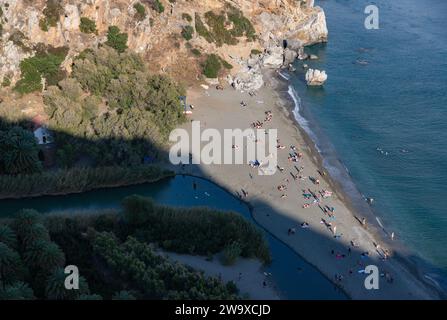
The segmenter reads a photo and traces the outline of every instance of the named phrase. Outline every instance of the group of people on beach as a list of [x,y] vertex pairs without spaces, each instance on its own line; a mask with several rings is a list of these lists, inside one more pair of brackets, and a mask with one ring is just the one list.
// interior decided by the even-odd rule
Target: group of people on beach
[[260,120],[255,121],[251,124],[252,128],[258,129],[262,129],[265,123],[269,122],[271,121],[273,117],[273,113],[270,111],[266,111],[265,113],[265,117],[264,121],[260,121]]
[[[331,234],[334,239],[338,240],[343,237],[343,233],[337,231],[337,227],[336,210],[334,206],[322,203],[333,197],[333,192],[323,185],[320,179],[323,180],[327,173],[322,170],[316,170],[316,175],[304,176],[304,166],[292,165],[296,169],[289,172],[295,183],[303,183],[307,180],[311,182],[312,188],[301,189],[301,194],[306,201],[302,206],[304,210],[318,205],[323,215],[320,222]],[[345,259],[353,256],[352,251],[361,248],[357,240],[353,239],[345,252],[335,252],[335,250],[331,250],[331,254],[338,260]],[[290,145],[287,160],[288,163],[300,163],[303,158],[303,153],[294,145]],[[280,199],[286,199],[293,188],[288,178],[284,178],[281,183],[277,186],[277,190],[280,194]],[[266,111],[264,121],[253,121],[252,127],[258,129],[264,128],[266,123],[272,120],[273,114],[271,111]],[[299,225],[288,228],[287,232],[288,236],[294,236],[297,232],[297,228],[306,229],[312,227],[306,220]],[[371,258],[369,251],[359,252],[360,256],[356,263],[356,267],[364,268],[366,264],[365,260]],[[386,249],[380,247],[380,245],[375,245],[376,251],[381,260],[387,260],[390,256],[390,252]],[[342,286],[342,283],[345,278],[343,274],[336,274],[335,278],[337,285]],[[381,274],[386,278],[389,283],[393,283],[393,278],[389,272]],[[277,150],[286,150],[286,146],[277,139]],[[254,168],[259,167],[260,164],[258,160],[250,162],[250,166]],[[286,169],[278,164],[277,168],[282,175]],[[354,265],[346,272],[351,276],[354,274],[353,269]],[[366,229],[366,219],[362,219],[361,224]],[[248,196],[244,193],[244,197]],[[394,238],[394,234],[390,237]]]

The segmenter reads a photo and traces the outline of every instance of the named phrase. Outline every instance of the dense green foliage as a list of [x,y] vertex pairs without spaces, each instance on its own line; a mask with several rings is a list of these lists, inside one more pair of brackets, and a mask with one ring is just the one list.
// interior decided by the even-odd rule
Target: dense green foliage
[[182,253],[205,255],[218,253],[234,242],[240,243],[240,255],[244,257],[256,257],[266,262],[270,259],[268,248],[262,235],[255,227],[238,214],[228,213],[222,213],[207,209],[178,209],[155,206],[151,200],[136,196],[130,196],[123,201],[125,220],[131,228],[131,234],[136,234],[138,238],[148,242],[155,243],[167,250]]
[[127,33],[121,33],[119,28],[116,26],[110,26],[108,29],[107,39],[106,44],[121,53],[125,51],[127,49],[127,45],[128,37]]
[[[224,258],[232,262],[240,256],[256,257],[268,262],[269,255],[266,243],[259,230],[237,214],[222,213],[206,209],[178,209],[156,206],[150,200],[134,196],[124,200],[124,213],[113,211],[91,214],[52,214],[43,216],[33,210],[23,210],[17,213],[13,220],[0,222],[0,299],[24,299],[91,300],[111,299],[118,300],[150,299],[238,299],[235,283],[226,283],[166,258],[155,250],[154,244],[181,253],[198,254],[224,252]],[[64,271],[65,265],[76,265],[81,272],[79,290],[66,290],[64,286],[66,275]]]
[[[235,45],[239,42],[238,38],[245,36],[249,41],[253,41],[256,37],[256,32],[251,22],[243,15],[241,11],[231,6],[227,6],[226,11],[222,11],[219,15],[211,11],[206,12],[204,18],[205,18],[206,26],[198,13],[196,13],[195,20],[195,24],[196,32],[205,39],[208,43],[214,43],[218,46],[222,46],[224,44],[231,45]],[[227,27],[231,24],[231,28]]]
[[81,32],[89,34],[90,33],[95,33],[97,32],[96,25],[95,21],[92,20],[86,17],[81,17],[79,27]]
[[201,56],[201,53],[199,49],[195,48],[194,48],[192,49],[191,50],[191,51],[194,55],[198,57]]
[[163,5],[160,1],[161,0],[151,0],[152,4],[152,9],[159,13],[163,13],[165,9]]
[[213,42],[213,38],[211,34],[208,30],[201,18],[198,12],[195,15],[195,28],[198,35],[204,38],[209,42]]
[[192,26],[186,25],[188,26],[184,26],[181,33],[184,39],[188,41],[192,39],[194,34],[194,28]]
[[21,75],[21,79],[16,83],[15,90],[23,94],[41,90],[42,86],[41,78],[45,77],[47,85],[56,85],[64,76],[60,69],[60,65],[64,60],[68,52],[68,49],[64,47],[58,48],[51,48],[51,47],[44,50],[38,51],[34,57],[27,58],[20,62]]
[[[0,130],[0,175],[3,174],[11,175],[35,173],[41,171],[41,165],[38,156],[39,149],[35,138],[32,132],[24,129],[18,126],[15,126],[6,130]],[[1,190],[5,189],[5,185],[0,184],[2,186]]]
[[[166,77],[149,73],[146,66],[138,55],[128,52],[120,53],[110,47],[103,47],[97,50],[85,50],[74,60],[72,77],[59,81],[57,86],[51,84],[44,93],[45,111],[48,117],[48,125],[53,134],[56,150],[56,164],[62,168],[70,168],[82,161],[82,166],[103,167],[112,166],[135,167],[137,176],[140,172],[139,165],[160,161],[163,155],[160,151],[172,129],[185,120],[179,97],[185,94],[184,89]],[[17,178],[9,176],[14,174],[28,174],[39,171],[37,157],[36,141],[29,130],[30,124],[20,123],[23,135],[14,134],[19,128],[12,131],[11,124],[0,124],[1,133],[0,137],[5,141],[0,159],[0,173],[8,176],[1,176],[4,196],[9,196],[39,193],[39,179],[50,179],[49,183],[40,188],[43,192],[55,192],[58,185],[63,193],[68,187],[57,183],[61,173],[30,177],[22,176]],[[25,77],[16,86],[22,91],[30,91],[30,87],[40,88],[40,74],[51,75],[57,72],[62,57],[61,50],[43,48],[35,57],[23,61],[21,65],[32,71],[23,73]],[[83,188],[81,180],[74,178]],[[54,62],[55,57],[60,57],[58,62]],[[73,189],[80,187],[74,183]],[[33,81],[39,84],[30,86]],[[118,178],[113,184],[119,184]]]
[[9,41],[13,42],[14,45],[21,48],[24,52],[30,53],[31,51],[30,47],[29,46],[28,40],[24,33],[19,30],[13,30],[8,39]]
[[205,20],[207,24],[210,28],[210,35],[212,36],[213,42],[215,42],[217,46],[221,46],[224,44],[233,45],[237,45],[238,41],[233,35],[231,31],[226,28],[226,24],[227,20],[226,15],[222,13],[218,15],[211,11],[205,12]]
[[235,37],[241,37],[245,36],[249,41],[255,40],[256,36],[256,32],[251,22],[245,17],[241,11],[229,5],[229,9],[227,14],[228,20],[234,25],[230,32]]
[[2,87],[9,87],[11,85],[11,81],[8,75],[5,75],[2,82]]
[[107,266],[123,280],[126,281],[142,293],[143,298],[148,299],[231,299],[237,298],[234,292],[229,291],[230,286],[224,286],[217,278],[207,278],[192,269],[177,263],[173,263],[167,259],[155,253],[151,247],[138,241],[134,237],[130,237],[121,245],[114,235],[109,233],[101,233],[96,236],[93,245],[93,251],[102,258]]
[[[157,181],[161,179],[172,175],[172,172],[166,171],[154,166],[139,166],[130,168],[120,167],[76,168],[55,171],[51,171],[29,175],[19,175],[15,176],[7,175],[0,175],[0,184],[2,187],[0,190],[0,198],[19,197],[28,197],[53,194],[64,194],[81,192],[99,188],[111,187],[118,185],[126,185]],[[2,238],[0,230],[0,240]]]
[[74,61],[72,77],[61,81],[59,86],[49,87],[45,95],[44,100],[50,121],[50,128],[57,132],[55,138],[58,146],[62,146],[57,153],[59,164],[69,167],[81,156],[87,157],[96,165],[104,166],[108,165],[135,166],[142,164],[144,157],[149,156],[155,160],[159,159],[159,148],[166,140],[171,130],[185,120],[179,97],[185,94],[185,90],[166,77],[149,73],[141,58],[137,55],[129,52],[120,53],[106,46],[95,51],[89,50],[85,51]]
[[240,255],[242,251],[241,245],[236,241],[229,243],[225,248],[223,252],[223,261],[224,265],[233,265],[236,261],[237,259]]
[[138,2],[133,5],[135,6],[133,6],[136,11],[135,17],[140,21],[144,20],[146,17],[147,16],[145,7],[139,2]]
[[203,67],[203,74],[208,78],[217,78],[222,66],[221,61],[221,60],[217,55],[213,54],[209,55],[208,56]]
[[63,13],[64,9],[63,9],[61,1],[57,0],[47,0],[46,5],[43,11],[44,17],[45,18],[41,19],[39,24],[41,29],[44,31],[48,31],[49,26],[50,27],[56,27],[58,20],[59,22],[59,18]]
[[7,229],[8,237],[14,239],[7,242],[0,238],[0,299],[30,299],[39,298],[58,299],[75,298],[80,294],[85,294],[89,292],[85,279],[81,280],[80,290],[65,290],[64,283],[66,277],[63,268],[66,262],[66,257],[60,246],[51,240],[48,230],[45,226],[43,217],[34,210],[23,210],[18,212],[9,226],[4,223],[0,225],[3,232]]

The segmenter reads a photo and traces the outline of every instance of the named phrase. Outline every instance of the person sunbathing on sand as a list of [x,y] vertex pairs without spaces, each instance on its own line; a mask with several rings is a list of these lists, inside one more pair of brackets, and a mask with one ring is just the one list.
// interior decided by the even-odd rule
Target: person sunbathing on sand
[[328,229],[332,227],[332,223],[328,222],[323,218],[322,218],[320,222],[320,223],[325,225]]
[[351,240],[351,243],[352,247],[359,247],[359,243],[358,245],[355,240],[356,239]]

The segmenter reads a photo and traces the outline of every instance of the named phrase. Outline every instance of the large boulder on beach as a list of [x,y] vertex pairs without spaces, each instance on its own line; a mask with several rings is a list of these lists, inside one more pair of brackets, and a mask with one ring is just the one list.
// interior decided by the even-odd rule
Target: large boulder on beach
[[263,57],[262,58],[262,63],[263,67],[268,68],[275,69],[279,68],[283,66],[284,60],[284,51],[283,47],[279,46],[270,46],[266,51]]
[[228,75],[228,81],[231,86],[236,90],[241,91],[256,91],[263,87],[264,83],[262,74],[259,70],[246,68],[233,77]]
[[326,81],[328,77],[325,71],[321,71],[316,69],[309,69],[306,73],[305,78],[307,82],[307,85],[312,86],[322,86]]
[[287,48],[285,49],[284,50],[284,65],[287,66],[293,63],[296,59],[298,55],[299,54],[295,51]]
[[302,48],[299,48],[297,58],[300,60],[305,60],[309,58],[309,55],[304,52],[304,47],[300,47]]
[[288,39],[284,40],[284,47],[286,48],[294,51],[297,52],[302,48],[303,48],[303,42],[297,39]]

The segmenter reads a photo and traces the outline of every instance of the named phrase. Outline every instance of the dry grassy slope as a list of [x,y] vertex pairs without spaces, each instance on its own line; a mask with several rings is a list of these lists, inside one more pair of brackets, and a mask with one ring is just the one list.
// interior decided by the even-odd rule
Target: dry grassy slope
[[[173,6],[168,0],[160,0],[166,9],[161,15],[150,8],[151,0],[63,0],[63,14],[60,16],[56,27],[52,27],[46,32],[41,30],[39,22],[43,17],[46,0],[0,0],[0,6],[3,12],[3,33],[0,45],[0,82],[7,73],[15,82],[19,77],[19,62],[24,58],[34,53],[25,51],[8,40],[11,34],[20,31],[25,36],[24,43],[31,47],[39,42],[54,46],[69,46],[70,52],[63,66],[69,71],[72,57],[84,49],[105,41],[107,28],[114,24],[129,35],[128,44],[130,48],[146,57],[152,70],[165,72],[180,80],[189,82],[195,80],[201,73],[200,58],[194,57],[180,34],[183,26],[190,24],[181,17],[184,12],[193,17],[196,12],[202,15],[209,10],[220,12],[227,2],[240,9],[252,21],[259,36],[259,40],[250,43],[241,38],[238,45],[217,47],[196,35],[190,42],[191,46],[205,53],[216,52],[224,58],[230,60],[230,56],[247,58],[253,48],[261,49],[273,41],[279,41],[283,39],[298,39],[305,43],[317,42],[325,38],[325,27],[324,14],[320,8],[314,8],[312,0],[177,0]],[[87,17],[95,21],[98,31],[97,35],[79,32],[79,17]],[[141,2],[146,8],[147,16],[142,22],[135,18],[135,2]],[[238,72],[237,64],[232,72]]]

